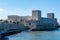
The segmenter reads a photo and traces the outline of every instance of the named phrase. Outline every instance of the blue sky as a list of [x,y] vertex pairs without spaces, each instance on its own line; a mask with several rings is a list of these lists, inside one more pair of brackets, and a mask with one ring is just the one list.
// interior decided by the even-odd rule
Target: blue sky
[[26,16],[31,16],[32,14],[32,12],[30,11],[35,10],[41,10],[42,12],[42,16],[45,17],[46,17],[48,12],[49,14],[50,12],[55,13],[55,17],[58,18],[59,23],[60,21],[60,0],[0,0],[0,19],[7,19],[8,14],[9,15],[13,15]]

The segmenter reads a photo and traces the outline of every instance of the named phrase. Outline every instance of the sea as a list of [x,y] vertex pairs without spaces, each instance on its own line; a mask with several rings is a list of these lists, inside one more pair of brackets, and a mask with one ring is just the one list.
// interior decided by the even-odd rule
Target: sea
[[25,31],[12,35],[8,36],[4,37],[7,39],[5,40],[60,40],[60,28],[59,30],[49,31]]

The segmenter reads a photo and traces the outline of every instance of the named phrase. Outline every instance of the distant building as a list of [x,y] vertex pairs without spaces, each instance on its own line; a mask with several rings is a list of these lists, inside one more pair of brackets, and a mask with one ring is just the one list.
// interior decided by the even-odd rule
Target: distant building
[[41,16],[41,11],[39,10],[33,10],[32,13],[32,20],[40,20]]
[[54,13],[48,13],[46,19],[45,17],[41,17],[41,10],[33,10],[32,12],[32,16],[16,16],[12,15],[8,16],[8,20],[17,21],[18,21],[23,24],[25,24],[23,25],[32,29],[46,29],[53,28],[57,28],[54,26],[58,25],[57,19],[53,16],[55,16]]
[[41,11],[39,10],[33,10],[32,13],[32,20],[28,21],[26,21],[25,26],[27,26],[31,28],[32,29],[46,29],[53,28],[57,28],[54,26],[58,25],[57,19],[55,18],[54,17],[54,13],[49,13],[47,14],[47,18],[41,17]]

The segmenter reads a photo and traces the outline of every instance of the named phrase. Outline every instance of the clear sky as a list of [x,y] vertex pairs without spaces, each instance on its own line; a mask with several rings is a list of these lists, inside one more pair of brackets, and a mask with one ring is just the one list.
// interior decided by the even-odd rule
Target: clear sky
[[7,16],[10,15],[14,15],[25,16],[32,15],[32,12],[30,11],[35,10],[41,10],[42,12],[42,16],[45,17],[47,16],[47,13],[51,13],[49,12],[55,13],[55,17],[58,18],[59,23],[60,21],[59,22],[60,18],[60,0],[0,0],[0,19],[7,19]]

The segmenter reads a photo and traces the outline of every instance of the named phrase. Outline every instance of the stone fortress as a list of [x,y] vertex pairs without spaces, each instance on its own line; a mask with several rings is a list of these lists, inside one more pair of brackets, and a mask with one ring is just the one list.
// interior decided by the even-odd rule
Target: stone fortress
[[39,10],[33,10],[32,12],[32,16],[22,16],[10,15],[8,16],[8,20],[11,21],[16,21],[21,23],[25,25],[23,26],[29,27],[31,29],[45,29],[56,28],[55,26],[59,25],[58,24],[57,19],[53,16],[55,16],[54,13],[47,13],[47,18],[43,17],[41,17],[41,11]]
[[[2,34],[8,34],[13,32],[16,33],[17,32],[25,31],[25,30],[31,31],[32,30],[32,31],[40,31],[41,30],[45,31],[46,30],[48,31],[49,30],[59,29],[56,26],[60,24],[57,22],[57,19],[54,17],[54,13],[49,13],[47,14],[47,18],[44,17],[41,17],[41,11],[40,10],[34,10],[32,11],[32,16],[17,16],[17,15],[10,15],[8,16],[7,20],[0,20],[0,39],[2,39]],[[28,29],[29,29],[29,30]]]

